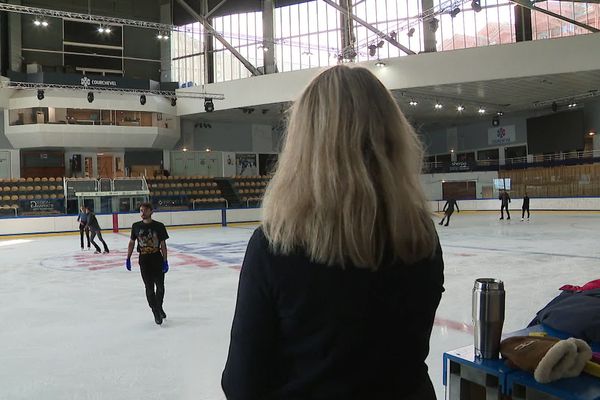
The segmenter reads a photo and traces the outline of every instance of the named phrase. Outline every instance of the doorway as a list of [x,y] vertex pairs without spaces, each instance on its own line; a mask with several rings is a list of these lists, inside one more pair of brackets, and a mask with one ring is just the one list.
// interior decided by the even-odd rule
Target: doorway
[[98,173],[99,178],[113,178],[114,174],[114,159],[112,155],[98,155],[97,157]]

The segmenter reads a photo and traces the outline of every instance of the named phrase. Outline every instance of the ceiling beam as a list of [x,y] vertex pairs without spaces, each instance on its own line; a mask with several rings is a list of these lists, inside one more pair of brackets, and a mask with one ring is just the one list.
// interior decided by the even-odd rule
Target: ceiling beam
[[207,13],[205,17],[208,18],[224,4],[227,0],[223,0],[220,2]]
[[263,75],[260,71],[238,52],[221,34],[216,31],[208,21],[208,20],[199,14],[183,0],[176,0],[188,13],[204,26],[205,29],[211,34],[245,66],[252,74],[254,76]]
[[337,4],[330,0],[322,0],[327,4],[339,11],[345,13],[347,16],[376,34],[381,38],[386,40],[394,46],[403,51],[407,54],[412,55],[416,54],[415,52],[404,46],[391,37],[385,33],[379,30],[372,25],[356,16],[350,12],[348,12]]

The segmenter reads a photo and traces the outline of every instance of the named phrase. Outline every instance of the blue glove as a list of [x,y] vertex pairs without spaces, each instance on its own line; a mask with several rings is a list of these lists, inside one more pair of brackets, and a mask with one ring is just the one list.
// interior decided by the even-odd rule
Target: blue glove
[[163,265],[162,269],[163,273],[167,273],[169,269],[169,265],[167,260],[165,260],[163,261]]
[[131,260],[128,258],[126,261],[126,269],[129,271],[131,271]]

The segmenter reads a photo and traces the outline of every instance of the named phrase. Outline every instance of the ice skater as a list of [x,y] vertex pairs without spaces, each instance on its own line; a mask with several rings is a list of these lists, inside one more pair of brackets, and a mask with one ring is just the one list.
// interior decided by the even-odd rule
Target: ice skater
[[522,216],[521,221],[524,221],[525,212],[527,212],[527,221],[529,221],[530,217],[530,212],[529,208],[530,204],[530,199],[527,193],[525,193],[523,198],[522,211]]
[[88,219],[85,206],[81,205],[80,210],[77,220],[79,223],[80,238],[80,242],[81,250],[84,250],[84,233],[87,240],[87,249],[90,250],[90,236],[89,231],[86,227]]
[[442,219],[439,223],[439,225],[443,225],[444,221],[446,218],[446,222],[445,226],[449,225],[450,218],[451,216],[454,212],[454,207],[456,207],[457,212],[460,212],[457,202],[455,199],[448,199],[445,204],[443,208],[444,213],[444,217]]
[[86,212],[87,216],[87,221],[86,228],[91,234],[90,239],[91,243],[95,248],[94,254],[99,254],[102,252],[100,247],[98,245],[94,240],[96,235],[100,241],[103,245],[104,249],[104,254],[109,254],[109,249],[107,245],[102,236],[101,229],[98,222],[96,216],[89,207],[85,207]]
[[166,241],[169,237],[165,225],[152,219],[153,209],[151,203],[142,203],[140,206],[140,214],[142,221],[136,222],[132,226],[126,262],[126,266],[127,270],[131,271],[131,256],[137,239],[137,250],[139,254],[139,262],[141,274],[145,287],[146,297],[155,319],[156,324],[160,325],[167,316],[163,309],[163,301],[165,292],[164,279],[169,267],[167,259],[167,248]]
[[507,216],[507,220],[510,220],[509,203],[511,202],[511,198],[506,190],[503,190],[499,197],[499,200],[501,200],[501,216],[500,220],[504,220],[504,212],[502,211],[506,210]]

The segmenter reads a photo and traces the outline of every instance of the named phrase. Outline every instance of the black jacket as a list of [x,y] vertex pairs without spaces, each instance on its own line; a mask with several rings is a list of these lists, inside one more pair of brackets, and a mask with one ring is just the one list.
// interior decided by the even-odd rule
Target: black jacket
[[331,267],[311,262],[302,254],[284,256],[273,254],[260,227],[250,239],[241,271],[236,309],[233,323],[229,353],[222,379],[222,387],[228,399],[412,399],[427,400],[436,398],[424,363],[429,350],[429,340],[435,313],[443,291],[443,260],[440,246],[433,258],[410,266],[389,265],[373,272],[364,269]]

